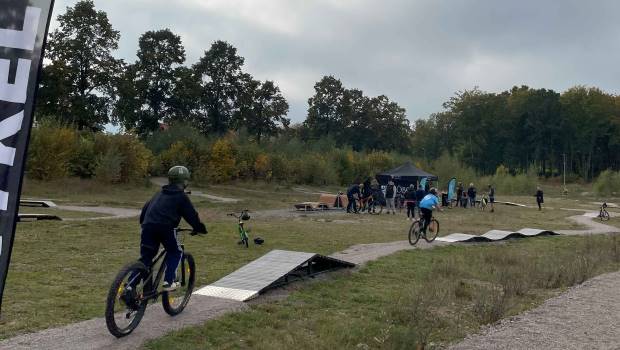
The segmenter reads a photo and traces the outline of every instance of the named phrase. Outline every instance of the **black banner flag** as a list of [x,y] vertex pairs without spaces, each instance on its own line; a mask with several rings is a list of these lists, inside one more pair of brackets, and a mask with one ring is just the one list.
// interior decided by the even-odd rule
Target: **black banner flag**
[[0,306],[8,270],[13,242],[27,148],[31,131],[34,104],[44,45],[51,16],[54,0],[0,0],[0,249]]

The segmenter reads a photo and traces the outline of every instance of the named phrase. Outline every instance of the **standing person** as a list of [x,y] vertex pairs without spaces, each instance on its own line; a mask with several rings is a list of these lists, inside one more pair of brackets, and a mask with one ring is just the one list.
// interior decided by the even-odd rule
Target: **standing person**
[[367,208],[368,206],[368,210],[370,213],[370,209],[368,205],[368,202],[372,193],[371,188],[371,179],[367,178],[364,182],[361,188],[361,198],[362,198],[360,211],[364,212]]
[[352,212],[357,214],[358,212],[356,201],[358,196],[360,195],[360,186],[358,183],[354,183],[348,188],[347,193],[348,204],[347,207],[347,213],[352,213]]
[[542,203],[544,203],[543,192],[539,185],[538,187],[537,185],[537,191],[535,195],[539,211],[542,210]]
[[390,179],[386,188],[386,195],[385,195],[387,203],[387,213],[389,214],[391,207],[392,213],[394,216],[395,214],[395,203],[394,201],[396,194],[397,189],[392,179]]
[[407,210],[407,219],[410,220],[414,220],[415,218],[416,195],[415,185],[411,184],[405,193],[405,199]]
[[418,219],[421,215],[420,210],[420,203],[425,196],[427,194],[422,186],[418,186],[415,196],[416,196],[416,200],[417,206],[416,204],[415,210],[417,210],[417,215]]
[[475,188],[473,183],[470,183],[470,185],[467,191],[467,193],[469,200],[469,204],[471,208],[475,208],[476,202],[476,188]]
[[173,166],[168,172],[169,184],[162,187],[161,191],[155,194],[144,206],[140,215],[141,232],[140,255],[140,260],[146,267],[150,266],[159,249],[160,244],[164,246],[167,254],[164,262],[166,266],[162,291],[174,291],[181,285],[177,280],[176,272],[182,257],[182,251],[178,244],[175,230],[182,218],[190,224],[195,232],[202,233],[207,233],[206,227],[201,221],[191,201],[185,192],[190,176],[189,170],[183,166]]
[[491,210],[489,211],[494,212],[495,193],[495,188],[490,184],[488,186],[488,194],[490,206]]
[[456,193],[457,197],[456,199],[457,207],[460,206],[461,206],[461,201],[463,194],[463,187],[462,182],[459,182],[457,186]]

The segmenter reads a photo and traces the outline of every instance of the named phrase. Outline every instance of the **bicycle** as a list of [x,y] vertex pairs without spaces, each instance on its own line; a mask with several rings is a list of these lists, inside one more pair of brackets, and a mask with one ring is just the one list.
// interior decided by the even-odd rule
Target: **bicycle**
[[234,217],[239,220],[238,223],[238,231],[240,239],[241,240],[237,243],[243,246],[244,244],[247,249],[249,246],[249,237],[247,231],[244,226],[244,221],[246,221],[250,219],[250,217],[248,213],[249,212],[246,208],[246,210],[242,210],[242,212],[238,215],[235,213],[230,213],[226,215]]
[[600,209],[598,217],[599,217],[601,221],[608,221],[610,218],[610,216],[607,210],[606,211],[607,205],[605,201],[601,206]]
[[[177,269],[177,281],[181,284],[175,291],[160,291],[160,286],[164,272],[166,251],[162,249],[153,260],[149,269],[140,261],[130,263],[123,267],[112,282],[106,301],[105,317],[107,327],[111,334],[118,338],[129,335],[139,324],[144,315],[149,301],[157,301],[160,295],[162,299],[162,305],[166,313],[172,316],[180,314],[188,304],[195,285],[195,262],[193,256],[185,250],[183,242],[183,232],[191,232],[191,236],[198,234],[189,229],[176,228],[175,233],[179,246],[183,252],[181,261]],[[155,269],[159,262],[159,268]]]
[[368,212],[373,215],[378,215],[382,213],[385,206],[383,200],[383,202],[379,199],[375,199],[374,195],[369,202],[368,205]]
[[408,240],[411,245],[415,245],[419,240],[422,235],[426,242],[430,243],[434,241],[438,235],[439,231],[439,222],[432,216],[425,233],[421,233],[421,226],[422,224],[421,219],[416,219],[410,227],[408,235]]
[[479,203],[479,206],[481,211],[485,211],[486,208],[488,204],[488,199],[485,194],[481,199]]

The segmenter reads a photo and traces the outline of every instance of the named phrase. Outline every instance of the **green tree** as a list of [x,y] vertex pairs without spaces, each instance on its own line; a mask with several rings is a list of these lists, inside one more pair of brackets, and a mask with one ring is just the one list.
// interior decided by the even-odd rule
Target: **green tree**
[[177,115],[176,107],[181,105],[176,101],[175,90],[179,79],[177,69],[181,75],[187,73],[179,66],[185,62],[185,52],[180,37],[167,29],[155,31],[148,31],[139,38],[139,48],[137,52],[138,61],[129,67],[123,77],[119,91],[119,115],[122,125],[127,129],[135,129],[141,135],[148,134],[159,128],[160,122],[171,122]]
[[105,12],[96,10],[92,0],[83,0],[76,3],[74,7],[68,7],[66,13],[58,16],[59,27],[50,35],[47,56],[53,62],[44,68],[43,80],[39,102],[39,115],[53,116],[67,123],[72,124],[81,129],[102,130],[104,124],[110,121],[113,91],[113,82],[122,69],[122,62],[112,57],[112,51],[117,49],[120,35],[111,25]]
[[248,74],[244,74],[241,80],[242,85],[238,100],[239,111],[238,124],[237,128],[242,127],[246,128],[250,134],[254,135],[259,143],[264,136],[270,136],[275,135],[281,126],[285,128],[289,126],[290,120],[285,116],[288,112],[289,106],[286,100],[282,95],[279,88],[271,81],[266,81],[263,83],[253,80]]
[[239,86],[239,79],[242,73],[241,68],[244,62],[244,58],[237,55],[237,49],[225,41],[216,41],[198,62],[194,65],[194,69],[201,82],[200,105],[200,113],[197,117],[196,126],[204,133],[212,133],[222,134],[231,128],[233,117],[236,111]]

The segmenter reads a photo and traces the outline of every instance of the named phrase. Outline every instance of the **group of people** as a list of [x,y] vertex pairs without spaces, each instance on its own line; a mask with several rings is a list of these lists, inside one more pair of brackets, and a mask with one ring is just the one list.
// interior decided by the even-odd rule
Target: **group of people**
[[[469,207],[473,209],[476,205],[477,190],[473,183],[470,184],[466,191],[465,190],[462,183],[458,182],[456,189],[456,206],[465,208]],[[487,187],[487,192],[483,196],[481,200],[487,202],[490,206],[490,211],[493,212],[494,210],[495,196],[495,189],[490,183]]]

